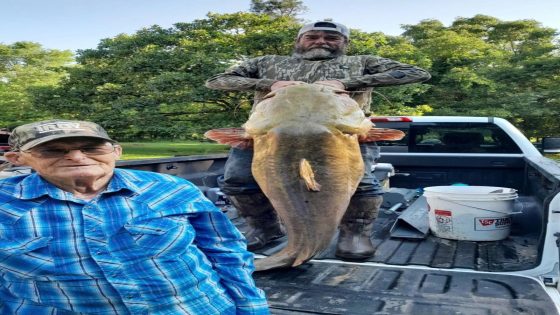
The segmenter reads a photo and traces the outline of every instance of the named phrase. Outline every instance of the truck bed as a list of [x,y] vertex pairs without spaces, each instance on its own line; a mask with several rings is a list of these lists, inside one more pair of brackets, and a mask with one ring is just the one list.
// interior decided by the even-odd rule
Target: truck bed
[[[382,208],[379,216],[374,225],[374,232],[371,240],[376,248],[376,254],[366,261],[391,265],[419,265],[437,268],[462,268],[482,271],[505,272],[530,269],[538,263],[538,244],[539,236],[537,227],[540,221],[536,214],[540,212],[538,203],[532,198],[522,196],[518,199],[523,205],[523,212],[513,216],[512,229],[509,237],[500,241],[479,242],[450,240],[437,237],[430,233],[423,239],[415,239],[391,237],[390,230],[401,212],[388,211]],[[268,256],[282,249],[287,244],[287,236],[271,242],[262,249],[254,253]],[[335,236],[329,247],[314,258],[316,260],[339,260],[334,254],[337,236]],[[229,214],[238,228],[243,232],[246,227],[243,219],[237,216],[234,208],[229,208],[234,214]]]
[[[543,230],[543,203],[535,197],[537,193],[532,192],[531,196],[523,195],[523,191],[533,191],[537,189],[524,189],[519,179],[524,177],[522,173],[526,166],[522,158],[501,158],[500,162],[506,169],[500,167],[501,172],[488,177],[478,176],[485,182],[472,184],[495,185],[520,189],[520,195],[518,200],[521,204],[522,213],[513,216],[511,235],[503,241],[483,242],[456,241],[437,238],[429,233],[425,239],[408,239],[391,237],[390,229],[406,207],[395,211],[387,211],[393,205],[384,203],[374,227],[373,242],[376,247],[376,254],[367,262],[395,265],[418,265],[439,268],[462,268],[480,271],[492,271],[505,272],[530,269],[539,263],[539,248],[540,234]],[[488,168],[482,168],[487,164],[496,163],[496,158],[477,157],[468,159],[470,167],[458,172],[458,166],[465,164],[465,160],[448,157],[454,166],[446,167],[444,161],[435,161],[441,166],[437,171],[421,166],[431,161],[426,156],[406,157],[391,157],[388,161],[400,165],[421,164],[416,168],[398,166],[401,172],[410,173],[410,176],[390,178],[392,186],[405,188],[397,188],[410,208],[416,202],[421,202],[414,189],[406,186],[426,186],[442,184],[438,180],[470,182],[465,179],[468,174],[488,174]],[[119,162],[120,167],[141,169],[177,175],[186,178],[201,187],[217,187],[216,178],[223,170],[226,155],[211,155],[200,157],[181,157],[151,160]],[[269,255],[278,251],[288,242],[285,236],[270,243],[256,254]],[[245,230],[244,220],[238,216],[235,208],[226,205],[227,214],[241,231]],[[339,259],[334,256],[336,235],[330,247],[314,258],[318,260]],[[535,177],[528,183],[537,183],[545,181],[545,179]],[[451,175],[454,170],[457,174]]]
[[[557,310],[541,284],[532,278],[492,273],[474,273],[479,271],[506,272],[532,268],[538,264],[538,234],[535,225],[540,220],[535,214],[540,212],[538,203],[531,197],[522,196],[518,199],[523,205],[523,213],[514,216],[511,235],[507,239],[499,241],[477,242],[449,240],[436,237],[429,233],[424,239],[391,238],[391,228],[401,213],[382,209],[376,223],[372,239],[377,251],[372,258],[361,262],[341,260],[335,256],[336,235],[329,247],[309,262],[298,267],[254,273],[254,277],[259,287],[265,291],[273,314],[411,314],[415,315],[452,314],[556,314]],[[258,255],[270,255],[282,249],[287,244],[287,238],[283,237],[274,241],[264,248],[254,252]],[[246,226],[242,218],[237,216],[233,207],[227,213],[243,232]],[[421,269],[417,266],[429,266],[437,269]],[[411,202],[426,202],[420,199]]]

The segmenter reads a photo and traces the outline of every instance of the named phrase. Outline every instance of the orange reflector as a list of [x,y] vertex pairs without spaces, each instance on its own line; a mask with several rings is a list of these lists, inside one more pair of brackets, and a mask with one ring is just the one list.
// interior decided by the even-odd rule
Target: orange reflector
[[414,121],[409,117],[399,116],[372,116],[374,117],[370,117],[370,121],[374,122],[410,122]]

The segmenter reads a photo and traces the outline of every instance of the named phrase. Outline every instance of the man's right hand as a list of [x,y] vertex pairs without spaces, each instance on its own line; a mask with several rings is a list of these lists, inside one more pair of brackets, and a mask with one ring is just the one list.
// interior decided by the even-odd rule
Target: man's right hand
[[274,83],[273,83],[270,88],[271,91],[275,91],[275,90],[283,88],[288,86],[293,85],[305,84],[305,82],[301,81],[278,81]]

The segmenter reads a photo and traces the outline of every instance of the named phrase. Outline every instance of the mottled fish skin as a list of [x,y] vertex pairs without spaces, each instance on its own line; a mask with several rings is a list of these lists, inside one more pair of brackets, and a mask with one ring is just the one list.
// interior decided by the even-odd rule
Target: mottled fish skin
[[[260,187],[270,200],[284,225],[288,236],[288,244],[282,251],[266,258],[256,260],[256,270],[263,270],[300,265],[327,247],[335,234],[338,226],[363,173],[363,163],[355,134],[350,136],[326,130],[309,134],[305,137],[284,132],[281,126],[270,131],[265,135],[254,138],[255,151],[252,168],[253,174]],[[320,190],[309,190],[298,169],[303,158],[312,166],[315,181],[320,184]],[[267,150],[259,150],[260,146]]]
[[[316,85],[298,85],[280,90],[271,97],[258,104],[253,114],[244,126],[247,133],[253,138],[254,154],[252,168],[253,176],[274,207],[286,229],[289,242],[284,249],[271,256],[256,260],[256,271],[295,266],[302,264],[327,247],[336,233],[338,226],[364,171],[358,140],[359,135],[365,135],[372,127],[371,123],[352,99],[329,88]],[[309,189],[300,169],[303,159],[308,163],[313,173],[314,181],[319,184],[320,189]]]
[[320,84],[300,84],[273,91],[262,101],[256,105],[248,121],[240,128],[229,128],[210,130],[205,135],[209,138],[241,149],[253,147],[254,153],[252,168],[253,176],[276,210],[287,232],[288,244],[280,252],[255,261],[256,271],[297,266],[306,262],[329,245],[364,172],[364,167],[358,143],[380,140],[400,140],[405,134],[399,130],[373,128],[371,121],[367,119],[357,103],[344,92]]

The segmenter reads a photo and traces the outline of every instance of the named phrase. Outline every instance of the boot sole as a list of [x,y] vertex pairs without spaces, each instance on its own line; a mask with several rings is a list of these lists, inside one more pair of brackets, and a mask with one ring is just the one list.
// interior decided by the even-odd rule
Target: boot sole
[[361,254],[363,255],[355,254],[343,254],[335,253],[335,256],[343,259],[350,260],[362,261],[372,257],[374,254],[375,253],[367,254]]

